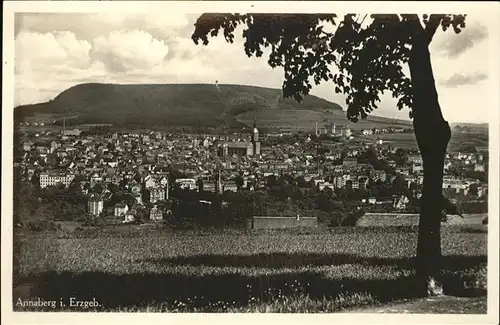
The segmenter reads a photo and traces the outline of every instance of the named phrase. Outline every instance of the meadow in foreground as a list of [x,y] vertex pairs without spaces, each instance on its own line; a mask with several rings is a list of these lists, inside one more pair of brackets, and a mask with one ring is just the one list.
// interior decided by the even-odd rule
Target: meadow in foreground
[[[374,228],[353,228],[311,231],[307,230],[253,232],[221,231],[184,232],[145,230],[78,235],[20,235],[16,244],[18,258],[15,262],[14,301],[19,297],[34,296],[49,299],[76,297],[81,300],[97,300],[101,306],[79,311],[152,311],[183,312],[335,312],[351,308],[382,303],[411,297],[413,281],[413,257],[415,250],[417,231],[412,227]],[[486,294],[487,234],[483,231],[468,231],[459,227],[445,227],[442,234],[444,281],[451,295],[471,295]]]

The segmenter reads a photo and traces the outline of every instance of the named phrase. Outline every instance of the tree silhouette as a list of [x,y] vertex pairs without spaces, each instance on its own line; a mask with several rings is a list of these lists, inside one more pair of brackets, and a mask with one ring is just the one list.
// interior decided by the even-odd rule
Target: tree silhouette
[[[209,44],[209,37],[216,37],[221,29],[227,42],[233,43],[237,25],[243,25],[244,50],[249,57],[262,57],[264,48],[270,48],[268,63],[272,68],[284,67],[283,97],[292,97],[299,101],[312,89],[311,80],[317,85],[324,81],[334,81],[335,92],[346,94],[347,118],[354,122],[367,117],[378,106],[379,94],[389,90],[398,101],[397,108],[409,107],[419,149],[423,159],[424,177],[417,249],[417,277],[421,282],[419,286],[423,295],[439,294],[443,291],[438,281],[440,274],[439,262],[441,254],[440,233],[443,170],[445,155],[451,135],[449,124],[442,115],[431,64],[429,46],[439,26],[445,31],[451,27],[458,34],[465,25],[465,15],[435,14],[419,16],[415,14],[371,15],[367,21],[367,15],[348,14],[339,19],[335,14],[203,14],[197,20],[192,38],[195,43]],[[324,23],[336,26],[331,32],[324,28]],[[405,65],[409,67],[409,77],[402,71]]]
[[242,175],[237,175],[234,180],[237,187],[238,191],[240,191],[244,184],[244,179],[240,176]]
[[198,192],[201,192],[199,193],[203,192],[204,188],[204,183],[202,178],[200,178],[197,180],[197,184]]
[[276,176],[274,175],[269,175],[267,178],[267,180],[266,185],[271,188],[271,187],[279,185],[278,184],[278,180]]

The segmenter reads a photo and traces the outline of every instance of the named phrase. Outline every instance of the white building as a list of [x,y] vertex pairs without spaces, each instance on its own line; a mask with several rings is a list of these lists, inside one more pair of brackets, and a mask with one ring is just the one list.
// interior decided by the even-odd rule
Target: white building
[[66,187],[68,187],[74,179],[75,175],[70,173],[56,172],[44,172],[40,174],[40,188],[44,188],[48,186],[56,186],[60,184],[62,184]]
[[197,188],[196,181],[193,179],[176,179],[175,182],[177,185],[178,183],[180,187],[184,189],[189,189],[193,190]]
[[98,215],[104,210],[103,201],[101,197],[96,195],[91,195],[88,202],[88,213],[91,215],[97,216]]
[[157,184],[155,179],[150,175],[148,175],[145,180],[145,188],[147,189],[151,189],[157,187]]
[[129,209],[127,204],[123,203],[119,203],[115,205],[114,214],[114,215],[118,217],[119,216],[125,216],[127,213]]
[[423,164],[423,161],[421,155],[412,155],[408,157],[408,161],[413,164],[417,163],[422,164]]
[[371,135],[373,134],[373,130],[369,129],[364,129],[362,132],[363,135]]
[[156,206],[154,206],[150,211],[150,219],[154,221],[159,221],[163,220],[163,212]]
[[480,172],[484,172],[485,171],[485,167],[484,164],[480,163],[476,163],[474,166],[474,171]]
[[352,137],[352,133],[351,129],[347,126],[343,131],[343,134],[345,138],[350,139]]
[[77,129],[66,129],[68,130],[63,130],[62,133],[63,135],[68,136],[81,136],[79,135],[83,132],[81,130]]
[[423,172],[423,164],[420,162],[414,162],[412,165],[412,173],[418,173]]
[[151,188],[149,189],[150,197],[150,201],[151,203],[155,203],[158,201],[162,201],[166,199],[165,190],[165,189],[157,187],[155,188]]
[[325,188],[329,188],[333,190],[335,187],[335,185],[328,182],[322,182],[318,184],[320,192],[321,190],[322,192]]

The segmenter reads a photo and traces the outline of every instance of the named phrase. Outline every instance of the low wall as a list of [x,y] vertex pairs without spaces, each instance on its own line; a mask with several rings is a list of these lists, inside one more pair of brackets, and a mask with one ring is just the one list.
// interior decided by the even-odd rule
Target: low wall
[[358,220],[357,225],[360,226],[410,226],[418,224],[419,216],[418,214],[408,214],[386,213],[367,213]]
[[293,217],[284,217],[262,216],[254,216],[248,226],[252,229],[282,229],[286,228],[307,227],[318,227],[318,218],[314,217],[302,217],[298,219]]
[[[379,226],[414,226],[419,224],[419,214],[389,213],[366,213],[357,221],[357,226],[364,226],[368,227]],[[467,225],[482,224],[482,220],[486,217],[487,214],[467,214],[462,216],[464,217],[448,215],[448,221],[442,225]]]

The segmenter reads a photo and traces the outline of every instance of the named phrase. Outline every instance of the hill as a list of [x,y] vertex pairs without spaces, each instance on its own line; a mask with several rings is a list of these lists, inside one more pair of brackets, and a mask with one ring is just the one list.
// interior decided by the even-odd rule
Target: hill
[[475,133],[488,133],[488,123],[451,123],[451,125],[452,129],[458,132]]
[[170,126],[217,127],[223,124],[240,128],[242,124],[251,125],[256,118],[261,127],[289,127],[313,129],[317,121],[320,127],[334,122],[338,125],[350,123],[352,127],[359,128],[394,125],[409,125],[409,122],[371,116],[368,120],[355,124],[347,121],[346,114],[339,105],[315,96],[306,96],[300,104],[292,99],[283,99],[281,90],[253,86],[231,85],[188,84],[100,84],[92,83],[77,85],[64,91],[51,101],[37,104],[20,106],[15,109],[15,122],[40,118],[59,120],[66,116],[67,124],[85,124],[104,123],[122,126]]

